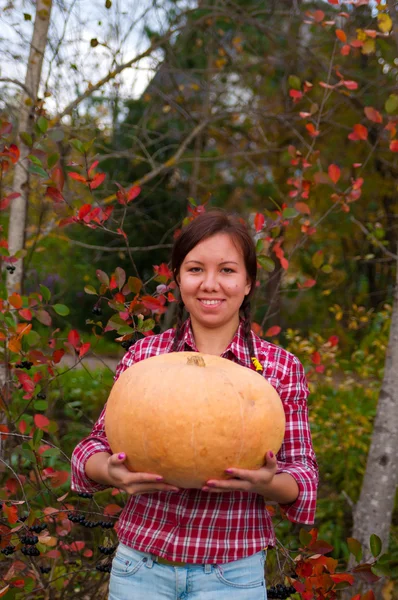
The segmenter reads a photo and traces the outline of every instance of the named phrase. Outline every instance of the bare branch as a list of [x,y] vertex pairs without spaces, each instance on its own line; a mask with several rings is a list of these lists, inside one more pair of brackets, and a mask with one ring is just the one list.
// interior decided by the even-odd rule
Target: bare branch
[[9,78],[0,78],[0,82],[4,82],[13,84],[23,89],[27,96],[29,96],[32,100],[36,100],[32,94],[30,89],[23,83],[17,80],[16,80]]

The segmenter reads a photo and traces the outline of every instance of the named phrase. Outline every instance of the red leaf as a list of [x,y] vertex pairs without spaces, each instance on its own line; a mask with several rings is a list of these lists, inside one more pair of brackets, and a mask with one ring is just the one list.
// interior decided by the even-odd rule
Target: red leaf
[[80,358],[86,354],[90,348],[90,342],[89,342],[82,344],[80,348],[79,355]]
[[123,508],[116,504],[108,504],[104,509],[104,515],[109,516],[113,516],[119,513],[122,509]]
[[109,289],[112,290],[117,289],[118,287],[117,281],[115,276],[116,275],[112,274],[109,283]]
[[281,327],[279,326],[272,326],[266,331],[265,336],[268,337],[273,337],[278,335],[281,331]]
[[69,177],[70,177],[75,180],[87,184],[87,182],[86,178],[82,175],[76,172],[70,172],[68,173]]
[[52,357],[52,361],[56,364],[58,364],[61,360],[65,353],[66,352],[62,349],[58,349],[54,351]]
[[64,174],[61,168],[55,166],[51,172],[51,179],[55,184],[58,190],[62,191],[62,190],[64,186]]
[[365,107],[364,110],[366,117],[371,121],[377,123],[382,123],[383,119],[382,115],[376,110],[372,107]]
[[106,174],[104,173],[97,173],[89,184],[90,189],[92,190],[97,188],[101,185],[104,180],[106,176]]
[[317,554],[326,554],[333,551],[333,546],[322,540],[317,540],[309,545],[308,548],[313,552]]
[[303,214],[307,214],[310,215],[311,213],[310,207],[304,202],[296,202],[294,206],[297,211]]
[[335,184],[339,181],[341,174],[340,168],[336,165],[335,164],[331,164],[328,168],[328,172],[329,176],[333,183],[335,183]]
[[18,311],[20,316],[28,321],[32,320],[32,314],[30,310],[28,309],[22,309]]
[[35,385],[34,383],[28,374],[20,371],[19,370],[14,372],[19,381],[24,391],[28,392],[29,393],[33,392]]
[[12,200],[20,196],[20,194],[16,192],[12,193],[3,198],[0,203],[0,210],[5,210],[8,206],[11,200]]
[[92,206],[89,204],[84,204],[79,210],[78,215],[78,219],[82,220],[91,212]]
[[50,315],[47,311],[43,309],[39,309],[36,313],[35,315],[37,320],[43,324],[47,326],[51,326],[52,322],[51,316]]
[[46,553],[46,558],[51,558],[56,559],[60,557],[61,556],[61,552],[60,551],[56,549],[53,549]]
[[316,285],[316,280],[312,279],[308,279],[301,284],[299,284],[299,287],[304,288],[310,288]]
[[86,549],[83,554],[85,557],[90,558],[93,556],[93,551],[90,549]]
[[18,514],[17,507],[13,505],[9,506],[5,503],[3,505],[3,511],[7,519],[10,524],[14,524],[17,522],[18,518]]
[[343,582],[347,582],[351,585],[353,585],[354,581],[354,577],[351,575],[347,573],[339,573],[337,574],[332,574],[331,576],[332,580],[336,583]]
[[320,364],[321,362],[321,357],[319,352],[317,351],[315,351],[311,356],[312,363],[316,365]]
[[73,541],[69,546],[69,550],[70,550],[73,552],[78,552],[84,548],[85,546],[85,542],[83,541]]
[[344,31],[340,29],[336,29],[335,33],[337,38],[342,42],[344,43],[347,41],[347,37]]
[[350,45],[346,44],[341,48],[340,53],[341,55],[345,56],[349,55],[349,54],[351,50]]
[[350,80],[342,80],[341,83],[341,85],[345,86],[347,89],[352,90],[356,90],[358,87],[358,83],[354,81]]
[[35,415],[34,416],[34,422],[37,428],[42,429],[46,432],[46,429],[50,423],[49,419],[45,416],[41,414],[37,414]]
[[164,304],[164,298],[163,296],[163,301],[159,298],[155,298],[151,296],[147,295],[148,296],[143,296],[141,299],[142,304],[148,309],[153,311],[158,310],[162,308]]
[[398,152],[398,140],[392,140],[389,147],[392,152]]
[[128,190],[127,193],[127,202],[129,202],[133,200],[140,194],[141,190],[142,189],[138,186],[134,186]]
[[93,163],[88,170],[88,174],[90,174],[96,167],[99,163],[99,161],[97,160],[93,162]]
[[260,232],[263,227],[265,222],[265,218],[263,214],[261,213],[256,213],[256,214],[254,218],[254,225],[256,232]]
[[325,13],[321,10],[316,10],[313,15],[315,22],[321,22],[325,17]]
[[369,590],[364,594],[362,595],[361,600],[375,600],[375,596],[373,590]]
[[50,197],[54,202],[59,203],[63,202],[64,200],[63,196],[59,190],[55,187],[47,187],[46,192],[46,196]]
[[0,424],[0,433],[9,433],[10,431],[8,426],[4,424]]
[[348,138],[355,141],[360,140],[367,140],[368,136],[368,131],[366,127],[360,124],[356,124],[353,128],[353,132],[348,135]]
[[12,162],[15,164],[19,159],[20,155],[20,151],[18,147],[14,144],[11,144],[9,150]]
[[339,341],[339,337],[335,335],[332,335],[328,340],[328,341],[332,347],[336,346],[337,345]]
[[26,421],[22,420],[18,423],[18,428],[21,434],[25,434],[25,433],[27,429],[27,425]]
[[289,92],[290,97],[296,102],[300,100],[301,99],[303,95],[301,91],[293,89],[290,89]]
[[71,330],[68,334],[68,342],[77,350],[78,347],[80,343],[80,336],[77,330]]
[[314,125],[311,123],[309,123],[305,126],[307,130],[311,137],[316,137],[320,134],[319,130],[316,130]]

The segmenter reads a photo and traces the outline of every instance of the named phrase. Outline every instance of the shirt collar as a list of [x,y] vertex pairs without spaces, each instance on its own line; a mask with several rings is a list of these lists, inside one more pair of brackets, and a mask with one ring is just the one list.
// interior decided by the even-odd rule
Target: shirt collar
[[[232,353],[240,364],[249,368],[253,368],[248,346],[245,339],[244,328],[244,322],[241,318],[239,326],[232,340],[223,353],[222,357],[227,358],[228,354]],[[177,351],[184,351],[187,346],[193,351],[198,352],[193,333],[190,318],[187,318],[183,325],[180,340],[177,347]],[[253,344],[256,351],[257,349],[256,340],[253,339]],[[255,335],[251,332],[252,338]]]

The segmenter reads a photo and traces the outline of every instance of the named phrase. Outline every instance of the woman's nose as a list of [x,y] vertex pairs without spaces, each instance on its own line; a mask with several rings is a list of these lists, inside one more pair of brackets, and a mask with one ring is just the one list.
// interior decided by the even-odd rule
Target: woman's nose
[[216,274],[211,273],[209,272],[210,273],[205,273],[201,284],[201,288],[204,290],[209,290],[209,291],[218,289],[219,285],[218,280]]

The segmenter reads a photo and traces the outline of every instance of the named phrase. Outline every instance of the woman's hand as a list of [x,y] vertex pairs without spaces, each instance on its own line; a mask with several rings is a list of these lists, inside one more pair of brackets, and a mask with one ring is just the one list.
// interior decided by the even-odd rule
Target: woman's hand
[[92,480],[102,485],[115,487],[125,491],[131,495],[135,495],[163,491],[181,491],[176,487],[168,484],[164,482],[162,476],[157,474],[130,472],[125,465],[126,457],[125,453],[114,454],[112,455],[106,452],[99,452],[92,455],[87,461],[85,467],[86,475]]
[[174,492],[181,491],[176,487],[163,482],[162,476],[154,474],[133,472],[129,471],[125,465],[126,455],[123,453],[111,455],[108,460],[107,467],[109,478],[113,486],[126,492],[131,495],[136,495],[163,491]]
[[265,459],[265,466],[255,470],[249,470],[232,468],[225,470],[228,474],[233,475],[233,479],[223,480],[208,480],[202,490],[203,491],[217,493],[236,491],[242,491],[254,493],[267,497],[269,492],[271,492],[271,486],[275,475],[277,471],[277,461],[275,455],[271,452],[267,452]]

